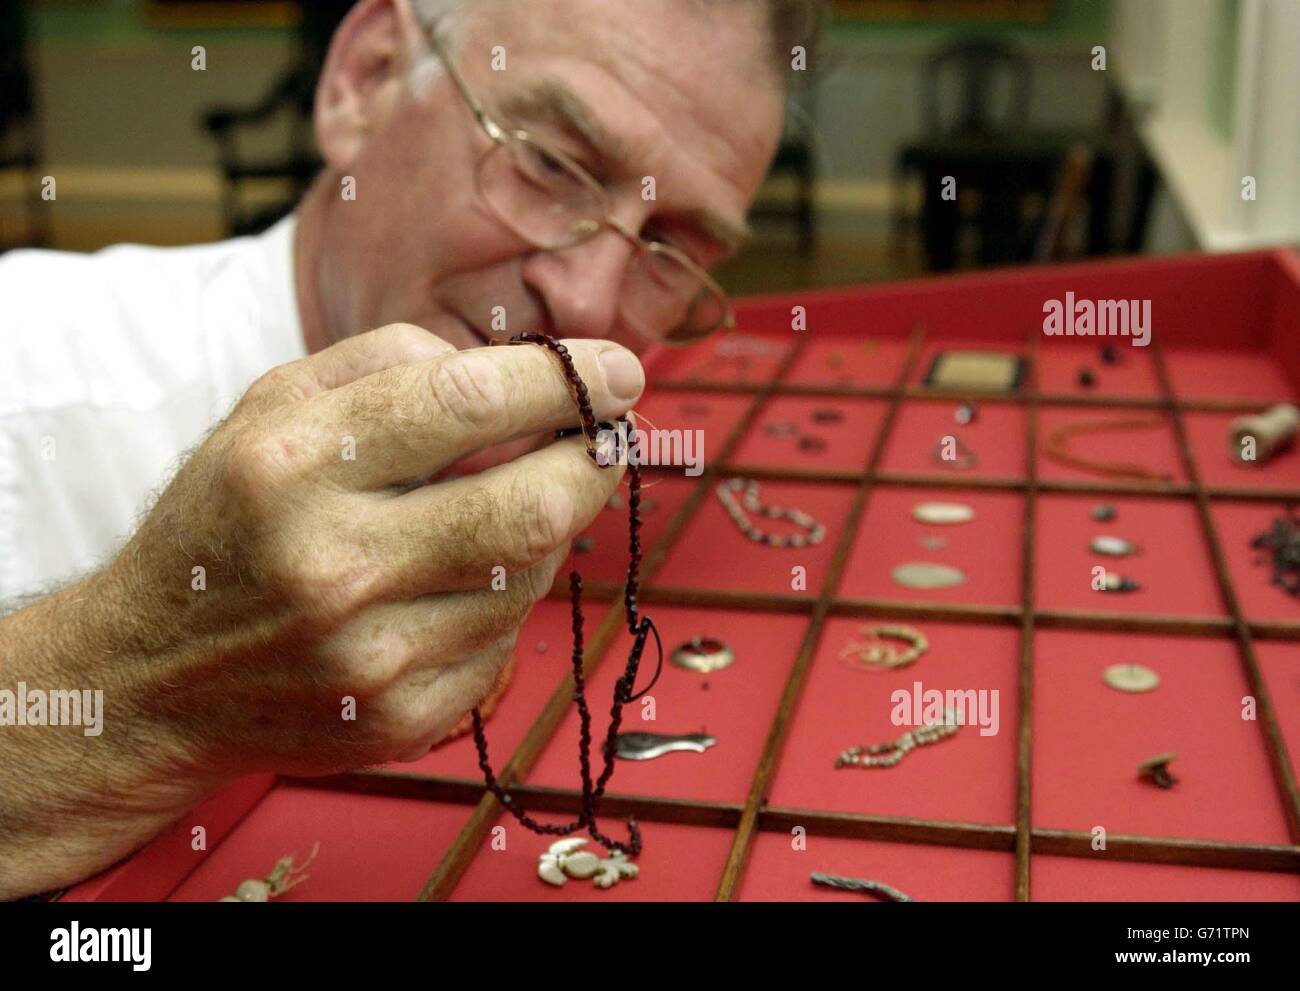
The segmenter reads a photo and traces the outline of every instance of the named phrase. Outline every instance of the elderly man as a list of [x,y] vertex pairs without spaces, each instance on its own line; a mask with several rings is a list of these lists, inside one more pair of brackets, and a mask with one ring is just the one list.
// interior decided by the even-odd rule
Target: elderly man
[[[493,337],[525,330],[565,337],[602,419],[630,410],[645,384],[637,355],[653,342],[696,340],[728,322],[729,306],[704,271],[734,251],[781,131],[784,70],[815,0],[361,0],[337,30],[318,85],[314,121],[325,168],[293,215],[260,237],[175,250],[119,246],[90,257],[21,251],[0,260],[0,593],[10,611],[0,624],[0,896],[11,898],[72,883],[126,855],[211,792],[248,772],[324,773],[422,755],[484,697],[510,655],[519,626],[621,474],[593,466],[578,439],[537,444],[575,416],[554,361],[541,348],[481,348]],[[20,683],[26,692],[103,691],[102,731],[15,717]],[[496,565],[509,574],[504,591],[490,588]]]

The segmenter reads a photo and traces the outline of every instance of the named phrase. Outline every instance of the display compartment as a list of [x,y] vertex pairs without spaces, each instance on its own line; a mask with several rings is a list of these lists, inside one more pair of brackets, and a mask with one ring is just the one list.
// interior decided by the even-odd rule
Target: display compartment
[[[855,490],[849,485],[798,483],[763,480],[758,494],[762,504],[801,510],[825,526],[826,534],[819,544],[804,547],[772,548],[757,544],[741,533],[712,490],[685,528],[654,581],[657,585],[681,588],[714,589],[773,595],[793,595],[816,599],[826,581],[835,545],[843,528]],[[754,521],[764,530],[779,533],[798,533],[798,529],[784,522],[755,517]],[[804,568],[802,579],[793,570]],[[795,588],[797,580],[805,587]]]
[[751,864],[738,893],[738,901],[838,901],[877,903],[882,900],[872,895],[815,885],[809,880],[812,872],[885,883],[917,901],[1011,901],[1014,897],[1015,858],[1008,852],[960,848],[937,845],[895,843],[808,834],[801,837],[788,832],[763,832],[755,840]]
[[906,327],[900,327],[897,337],[871,337],[846,340],[830,331],[810,330],[807,343],[800,350],[784,381],[790,388],[885,390],[894,384],[907,352]]
[[[618,760],[616,774],[621,793],[733,803],[743,802],[763,748],[766,735],[808,623],[807,616],[770,614],[757,624],[752,613],[648,605],[643,607],[661,637],[666,657],[661,676],[647,696],[625,709],[620,730],[674,735],[704,733],[717,740],[704,754],[681,750],[646,760]],[[579,785],[577,760],[580,719],[574,706],[528,776],[529,784],[574,789]],[[736,660],[729,667],[706,674],[672,664],[673,648],[697,636],[717,639],[730,648]],[[621,663],[604,664],[587,683],[592,712],[593,758],[598,757],[609,726],[609,705],[615,681],[623,672]],[[624,628],[610,649],[614,658],[625,659],[633,641]],[[647,660],[638,690],[648,684],[653,666],[653,657]]]
[[[929,650],[907,668],[866,670],[840,655],[852,640],[863,641],[862,626],[900,622],[888,616],[868,619],[837,617],[828,620],[768,797],[773,806],[956,822],[1007,824],[1015,819],[1017,696],[1017,631],[1002,627],[905,620],[928,639]],[[835,767],[837,754],[853,745],[892,742],[926,718],[930,692],[976,692],[971,722],[949,738],[915,749],[893,768]],[[906,723],[894,723],[895,711]]]
[[[945,393],[956,391],[927,381],[937,357],[944,352],[957,351],[987,352],[1014,356],[1022,362],[1018,383],[1010,390],[1009,394],[1022,395],[1026,389],[1028,367],[1025,348],[1026,328],[1009,328],[1013,342],[1003,341],[996,343],[960,332],[948,335],[927,327],[926,342],[921,352],[920,359],[913,368],[908,384],[916,389],[926,388]],[[975,389],[970,391],[974,394],[981,394],[985,390]],[[992,395],[1005,394],[998,390],[991,390]]]
[[[1110,834],[1183,837],[1247,843],[1284,844],[1288,841],[1287,821],[1270,769],[1266,742],[1257,719],[1243,719],[1243,699],[1250,694],[1235,644],[1230,638],[1167,637],[1122,633],[1045,630],[1035,634],[1035,670],[1033,823],[1037,827],[1087,832],[1101,826]],[[1138,664],[1155,671],[1161,682],[1152,692],[1123,692],[1103,683],[1103,670],[1114,664]],[[1177,783],[1165,789],[1139,777],[1137,769],[1146,759],[1165,752],[1179,755],[1169,767]]]
[[1189,442],[1200,480],[1207,488],[1263,492],[1279,490],[1300,490],[1300,443],[1295,443],[1266,460],[1245,463],[1231,456],[1231,426],[1243,413],[1189,412],[1184,415]]
[[[1153,403],[1159,401],[1163,393],[1156,366],[1150,347],[1134,346],[1130,340],[1109,337],[1085,343],[1085,339],[1052,339],[1041,348],[1038,365],[1038,387],[1044,396],[1063,397],[1079,402],[1104,402],[1117,399],[1145,400]],[[1080,376],[1085,370],[1091,375],[1091,385]],[[1102,353],[1106,347],[1114,363],[1106,361]]]
[[1181,902],[1300,901],[1300,879],[1293,874],[1165,864],[1124,862],[1091,857],[1034,856],[1033,861],[1035,884],[1033,900],[1050,902],[1105,901],[1146,902],[1177,901]]
[[[1191,499],[1056,495],[1047,493],[1038,500],[1036,526],[1036,604],[1041,609],[1167,616],[1221,616],[1227,611],[1214,578],[1215,572],[1195,504]],[[1112,535],[1140,547],[1140,552],[1127,557],[1110,557],[1091,550],[1093,538]],[[1106,592],[1093,589],[1095,567],[1136,581],[1141,587],[1132,592]],[[1115,519],[1098,523],[1091,514],[1097,505],[1114,507]]]
[[[730,467],[739,474],[752,467],[779,468],[792,473],[820,470],[860,474],[877,439],[885,409],[883,401],[838,399],[831,403],[817,397],[783,396],[770,398],[761,407],[755,420],[729,459]],[[833,413],[839,420],[828,422]]]
[[[1294,897],[1300,865],[1300,799],[1296,787],[1295,663],[1300,613],[1258,577],[1229,510],[1273,510],[1300,495],[1283,470],[1253,486],[1217,478],[1223,419],[1296,395],[1300,377],[1300,263],[1289,252],[1077,264],[737,301],[741,334],[646,356],[650,389],[640,406],[659,428],[706,426],[705,475],[647,471],[665,498],[663,517],[648,516],[641,607],[667,624],[686,614],[785,659],[745,686],[753,726],[726,730],[745,746],[747,766],[713,779],[686,771],[712,765],[677,763],[656,782],[638,782],[620,766],[602,808],[607,832],[620,837],[623,817],[635,813],[647,835],[642,878],[605,892],[573,882],[556,892],[534,876],[544,839],[523,833],[483,791],[464,741],[411,766],[305,782],[247,781],[195,811],[214,825],[206,857],[189,850],[188,818],[127,862],[67,894],[79,899],[166,898],[219,851],[240,851],[244,829],[264,838],[246,848],[258,858],[300,855],[324,809],[341,821],[332,845],[383,817],[410,840],[373,829],[388,845],[358,841],[346,878],[305,883],[297,897],[585,899],[842,897],[810,886],[806,872],[820,869],[888,881],[918,898],[1113,898],[1147,884],[1153,897]],[[1090,741],[1112,730],[1092,689],[1072,685],[1069,655],[1102,634],[1168,646],[1173,674],[1148,702],[1168,705],[1167,685],[1179,686],[1186,713],[1162,711],[1149,729],[1202,735],[1176,752],[1196,777],[1159,796],[1175,802],[1151,815],[1124,806],[1125,782],[1094,799],[1092,778],[1122,767],[1091,757]],[[868,400],[882,411],[861,468],[810,467],[791,459],[750,466],[766,501],[804,509],[829,527],[822,545],[794,550],[762,548],[741,537],[714,495],[765,405],[799,397],[830,403]],[[1018,504],[1001,539],[970,534],[938,552],[974,545],[970,568],[981,597],[883,598],[857,580],[880,572],[872,556],[908,524],[906,501],[887,513],[889,493],[909,488],[936,502],[996,496]],[[556,631],[543,664],[523,667],[489,727],[494,764],[523,805],[543,817],[571,815],[577,807],[571,756],[562,777],[544,778],[571,727],[566,637]],[[956,480],[895,470],[891,448],[927,401],[943,410],[969,398],[1020,417],[1023,473]],[[892,770],[833,770],[834,755],[847,746],[896,738],[886,685],[999,690],[999,734],[984,739],[963,726],[956,738],[917,748]],[[1155,412],[1166,418],[1157,440],[1159,463],[1178,469],[1170,485],[1056,473],[1040,449],[1056,421]],[[1097,298],[1150,298],[1156,323],[1150,349],[1127,346],[1090,389],[1069,389],[1076,361],[1102,344],[1043,336],[1043,301],[1069,292]],[[575,557],[588,579],[587,677],[604,688],[620,666],[624,513],[606,509],[594,528],[596,547]],[[1144,542],[1147,553],[1119,564],[1145,567],[1151,595],[1092,594],[1086,581],[1058,595],[1099,525],[1077,511],[1103,501],[1117,506],[1117,535]],[[1027,360],[1021,389],[997,399],[920,387],[931,354],[952,347],[1018,352]],[[921,628],[932,647],[914,666],[885,673],[849,670],[838,653],[862,623],[893,621]],[[834,863],[791,862],[792,829],[806,824],[810,851],[835,850]],[[1093,852],[1089,821],[1095,808],[1115,820],[1106,852]],[[560,632],[568,615],[562,585],[538,611]],[[1216,350],[1243,358],[1219,390]],[[1243,727],[1239,700],[1252,693],[1260,699],[1257,722]],[[684,707],[673,670],[653,693]],[[506,825],[511,862],[491,848],[492,826]],[[1100,455],[1146,458],[1127,436]],[[442,815],[463,823],[452,839],[431,823]],[[805,306],[809,331],[791,332],[793,306]],[[229,879],[223,874],[193,897],[219,897]],[[807,589],[791,587],[794,566],[807,567]],[[701,709],[709,730],[733,716]],[[390,848],[407,855],[418,870],[392,863]],[[1073,760],[1085,776],[1052,773]],[[1139,731],[1119,721],[1118,740]],[[1224,715],[1236,693],[1237,723]]]
[[[1046,406],[1040,410],[1038,428],[1039,443],[1038,460],[1040,480],[1056,482],[1141,486],[1160,489],[1187,482],[1187,478],[1173,421],[1168,414],[1157,410],[1062,406]],[[1096,464],[1133,467],[1163,478],[1137,478],[1086,469],[1054,460],[1047,454],[1054,430],[1098,425],[1096,432],[1082,431],[1066,438],[1066,448],[1070,456]],[[1101,424],[1152,423],[1156,426],[1137,429],[1100,429]]]
[[[934,476],[938,483],[959,485],[968,479],[997,478],[1022,481],[1025,473],[1026,414],[1023,405],[998,402],[979,402],[974,422],[962,425],[954,418],[959,405],[952,401],[908,401],[902,406],[884,456],[881,472],[915,476]],[[974,463],[967,467],[964,455],[968,450],[974,457]]]
[[[625,481],[619,488],[619,502],[614,505],[606,505],[574,544],[574,548],[557,576],[557,588],[567,595],[567,574],[576,567],[586,582],[621,582],[625,579],[627,564],[626,553],[628,533],[627,485]],[[683,507],[696,487],[698,480],[682,474],[678,471],[646,471],[642,483],[642,546],[651,548],[661,539],[676,515]],[[579,550],[587,541],[590,549]]]
[[[894,486],[877,486],[869,496],[865,516],[855,538],[837,594],[841,598],[878,600],[882,602],[939,603],[1018,607],[1021,597],[1023,497],[1017,492]],[[893,577],[894,569],[911,562],[934,562],[958,568],[967,579],[961,584],[945,588],[926,589],[903,587]],[[914,519],[913,507],[926,502],[952,503],[969,507],[975,512],[972,521],[953,525],[925,524]]]
[[[620,881],[608,889],[597,889],[591,880],[570,879],[560,888],[541,881],[537,876],[538,856],[548,849],[551,840],[531,834],[507,815],[495,822],[488,841],[474,850],[471,862],[448,900],[455,901],[541,901],[554,902],[617,901],[711,901],[732,840],[732,830],[661,822],[640,821],[644,847],[637,861],[639,876]],[[601,832],[614,839],[627,840],[627,825],[614,818],[598,819]],[[546,824],[563,824],[569,817],[542,812],[536,819]],[[504,849],[499,839],[494,847],[491,839],[504,838]]]
[[1231,402],[1253,406],[1296,401],[1296,387],[1294,379],[1288,377],[1285,363],[1279,361],[1276,354],[1258,346],[1252,348],[1250,341],[1235,342],[1230,334],[1225,334],[1222,344],[1211,347],[1172,347],[1168,349],[1167,363],[1174,392],[1185,401]]
[[1212,513],[1233,585],[1243,613],[1251,619],[1277,621],[1294,626],[1300,635],[1300,599],[1286,592],[1273,582],[1274,570],[1270,553],[1252,547],[1253,538],[1270,530],[1275,520],[1286,515],[1285,507],[1277,503],[1215,500],[1212,504]]

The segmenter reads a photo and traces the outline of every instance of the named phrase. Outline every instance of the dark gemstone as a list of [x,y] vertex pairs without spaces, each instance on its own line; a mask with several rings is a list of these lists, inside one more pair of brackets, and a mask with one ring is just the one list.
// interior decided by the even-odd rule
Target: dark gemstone
[[1119,356],[1117,348],[1113,345],[1106,345],[1101,348],[1100,357],[1103,364],[1114,365],[1119,363]]
[[1093,371],[1089,368],[1085,367],[1080,370],[1077,377],[1077,381],[1080,386],[1087,388],[1095,386],[1095,377]]

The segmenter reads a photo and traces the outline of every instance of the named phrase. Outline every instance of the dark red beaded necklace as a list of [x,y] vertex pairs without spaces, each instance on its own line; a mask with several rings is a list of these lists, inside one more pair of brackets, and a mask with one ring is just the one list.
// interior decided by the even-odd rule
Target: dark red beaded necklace
[[[579,760],[582,783],[582,800],[579,818],[563,825],[546,825],[533,819],[499,783],[490,764],[481,713],[476,706],[472,711],[473,735],[486,787],[523,826],[536,834],[565,836],[586,828],[589,835],[608,849],[636,857],[641,849],[641,835],[635,819],[628,820],[629,841],[624,843],[602,835],[596,824],[599,805],[613,772],[615,749],[624,706],[648,692],[661,675],[663,659],[662,644],[652,621],[638,612],[637,597],[641,559],[640,530],[641,477],[637,460],[629,450],[627,460],[629,487],[629,561],[625,586],[624,603],[628,631],[634,638],[623,675],[616,681],[610,712],[611,722],[602,748],[604,763],[600,776],[593,782],[591,762],[591,718],[586,696],[582,660],[584,643],[581,575],[575,570],[570,573],[573,644],[572,657],[574,695],[580,718]],[[587,390],[566,347],[548,335],[523,333],[501,343],[541,345],[559,359],[578,410],[588,453],[599,466],[608,467],[619,462],[614,456],[603,462],[597,455],[596,439],[601,425],[595,420]],[[654,634],[659,655],[654,679],[639,693],[632,692],[649,634]],[[611,431],[617,436],[635,436],[624,416],[617,423],[628,430]]]

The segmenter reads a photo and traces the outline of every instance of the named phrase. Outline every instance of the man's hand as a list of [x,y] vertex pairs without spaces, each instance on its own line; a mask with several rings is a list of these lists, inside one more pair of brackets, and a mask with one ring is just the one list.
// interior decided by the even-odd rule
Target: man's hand
[[[622,469],[596,467],[579,437],[557,442],[473,476],[419,485],[470,453],[510,440],[575,424],[577,414],[556,360],[541,347],[521,346],[457,351],[416,327],[394,324],[263,375],[178,473],[126,547],[103,571],[0,621],[0,665],[4,686],[104,689],[103,735],[88,739],[76,728],[0,728],[0,898],[73,882],[129,852],[203,796],[242,774],[258,771],[317,774],[420,756],[481,699],[510,655],[521,622],[549,588],[573,538],[595,516],[619,483]],[[640,394],[644,377],[633,353],[606,341],[566,341],[600,420],[625,413]]]

